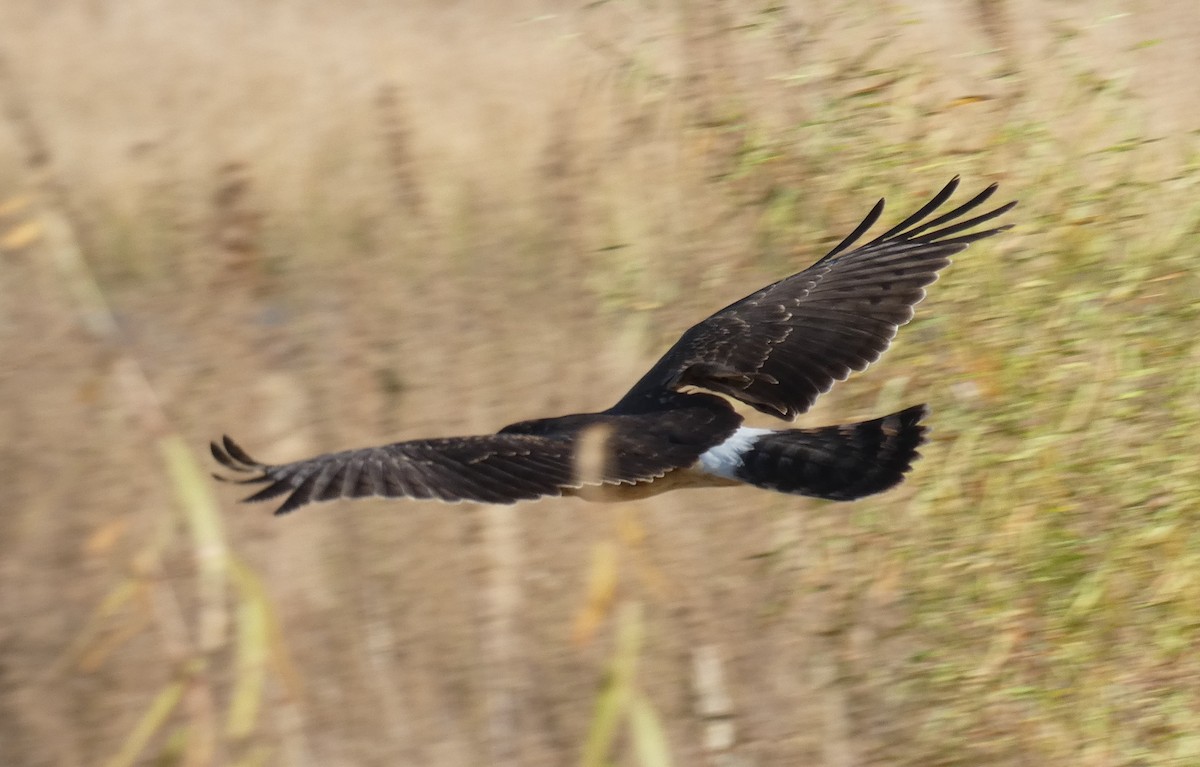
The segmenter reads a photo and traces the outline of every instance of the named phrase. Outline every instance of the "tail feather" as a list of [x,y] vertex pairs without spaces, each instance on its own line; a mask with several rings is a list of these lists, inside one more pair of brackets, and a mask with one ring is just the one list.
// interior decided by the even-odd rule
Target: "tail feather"
[[758,437],[740,456],[741,464],[736,471],[737,478],[761,488],[825,499],[847,501],[884,491],[900,483],[919,454],[917,449],[925,440],[926,428],[920,422],[927,414],[926,405],[918,405],[881,418],[857,423],[819,428],[774,431]]

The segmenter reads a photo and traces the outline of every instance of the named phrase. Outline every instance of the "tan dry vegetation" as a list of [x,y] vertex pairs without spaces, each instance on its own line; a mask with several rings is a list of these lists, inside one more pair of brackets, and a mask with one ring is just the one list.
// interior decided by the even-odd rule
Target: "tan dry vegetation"
[[[457,764],[665,763],[858,765],[1185,764],[1200,761],[1199,599],[1200,346],[1195,343],[1200,184],[1197,145],[1200,19],[1187,2],[743,5],[382,3],[8,3],[0,11],[6,121],[0,131],[1,478],[10,498],[0,526],[0,755],[4,764]],[[806,423],[865,416],[927,399],[936,435],[908,484],[885,496],[847,507],[743,490],[669,495],[624,509],[553,500],[506,509],[377,502],[322,506],[279,520],[194,476],[205,442],[226,430],[270,460],[401,438],[491,430],[517,418],[607,407],[686,325],[726,302],[812,261],[886,193],[895,217],[957,173],[1022,200],[1015,231],[968,252],[937,286],[884,362],[825,397]],[[99,290],[69,256],[72,231]],[[105,299],[121,333],[104,329]]]

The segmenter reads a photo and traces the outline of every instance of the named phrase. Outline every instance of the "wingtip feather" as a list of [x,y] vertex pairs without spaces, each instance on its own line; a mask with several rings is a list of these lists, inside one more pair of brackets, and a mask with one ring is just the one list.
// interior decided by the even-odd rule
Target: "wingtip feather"
[[223,435],[222,442],[225,451],[232,459],[245,466],[251,468],[261,467],[263,465],[254,459],[231,438],[227,435]]

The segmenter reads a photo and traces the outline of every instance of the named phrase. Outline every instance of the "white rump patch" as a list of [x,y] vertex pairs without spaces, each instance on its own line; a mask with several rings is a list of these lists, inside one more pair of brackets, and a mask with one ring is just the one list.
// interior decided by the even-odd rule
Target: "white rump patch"
[[726,479],[737,480],[736,472],[743,464],[742,457],[761,436],[776,432],[771,429],[740,427],[722,443],[711,448],[701,455],[696,466],[702,472]]

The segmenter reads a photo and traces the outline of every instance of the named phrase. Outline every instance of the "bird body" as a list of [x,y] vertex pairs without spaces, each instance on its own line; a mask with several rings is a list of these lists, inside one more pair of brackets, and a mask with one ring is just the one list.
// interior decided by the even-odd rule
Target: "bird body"
[[775,491],[834,500],[852,500],[890,488],[904,479],[924,438],[924,404],[860,423],[805,429],[746,428],[731,399],[778,418],[792,421],[835,383],[868,366],[884,352],[953,253],[1010,227],[968,231],[1009,211],[1014,203],[962,220],[996,191],[994,184],[955,209],[926,220],[951,197],[958,184],[957,176],[922,208],[869,243],[849,249],[882,215],[882,199],[848,237],[815,264],[733,303],[690,328],[614,406],[605,411],[517,422],[489,435],[427,439],[323,455],[289,464],[271,465],[257,462],[228,437],[210,447],[217,462],[247,477],[233,481],[266,485],[246,501],[286,497],[275,513],[285,513],[309,502],[370,496],[503,503],[569,494],[595,500],[622,500],[687,487],[712,487],[746,484]]

